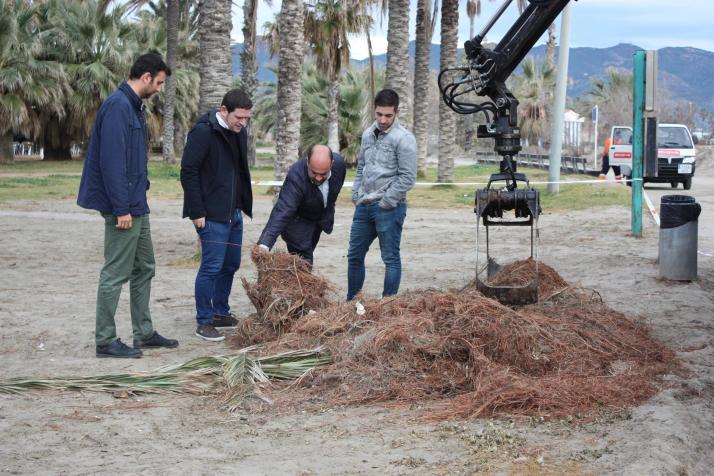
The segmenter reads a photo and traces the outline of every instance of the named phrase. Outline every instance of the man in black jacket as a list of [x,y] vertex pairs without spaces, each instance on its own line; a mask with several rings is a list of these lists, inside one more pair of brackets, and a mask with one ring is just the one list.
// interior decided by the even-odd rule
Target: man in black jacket
[[243,229],[242,213],[252,217],[252,190],[247,154],[247,132],[245,128],[251,115],[252,103],[246,93],[239,89],[232,89],[224,97],[219,110],[211,110],[200,118],[188,135],[181,163],[181,181],[184,192],[183,216],[191,219],[200,238],[202,258],[195,282],[196,317],[197,323],[196,335],[208,341],[222,341],[224,337],[216,327],[235,327],[238,321],[230,312],[229,301],[234,275],[240,266]]
[[288,251],[298,255],[312,264],[314,250],[318,243],[322,231],[328,234],[332,233],[335,211],[335,203],[345,180],[346,168],[344,160],[339,154],[333,152],[326,145],[314,145],[308,152],[306,157],[291,166],[284,181],[277,201],[258,242],[259,248],[266,252],[273,247],[279,235],[287,245]]

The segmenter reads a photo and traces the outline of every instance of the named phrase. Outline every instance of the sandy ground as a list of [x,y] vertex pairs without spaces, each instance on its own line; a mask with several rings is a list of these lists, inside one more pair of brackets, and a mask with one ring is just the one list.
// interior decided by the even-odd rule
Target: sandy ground
[[[699,222],[699,250],[699,281],[675,284],[657,279],[658,228],[645,216],[644,236],[638,240],[630,235],[629,209],[611,208],[561,214],[545,212],[540,221],[540,258],[553,266],[568,280],[598,290],[613,308],[644,319],[657,337],[673,347],[692,373],[688,379],[671,376],[672,385],[641,406],[591,423],[479,421],[424,424],[425,408],[356,407],[292,412],[226,413],[212,397],[139,397],[116,399],[109,395],[85,393],[36,393],[27,397],[0,396],[0,474],[84,474],[104,472],[115,474],[476,474],[709,474],[714,463],[714,338],[714,167],[701,164],[691,192],[704,207]],[[71,201],[51,202],[16,202],[0,207],[0,337],[1,377],[95,374],[149,369],[199,356],[227,352],[223,344],[209,344],[194,337],[193,267],[184,263],[194,253],[195,235],[187,221],[181,221],[179,202],[152,202],[152,226],[158,266],[152,294],[152,311],[157,330],[181,341],[174,351],[147,351],[143,359],[130,361],[95,359],[93,339],[96,283],[101,263],[102,223],[97,215],[77,208]],[[403,289],[461,286],[475,275],[475,219],[470,207],[446,209],[409,209],[403,237]],[[324,238],[316,253],[317,270],[344,289],[346,285],[346,251],[352,210],[339,208],[335,233]],[[259,197],[254,220],[246,222],[246,243],[254,243],[270,211],[270,200]],[[367,292],[380,293],[383,268],[374,249],[368,257]],[[131,343],[127,295],[122,296],[118,316],[119,336]],[[252,312],[244,292],[237,284],[231,303],[238,316]],[[670,188],[648,187],[648,193],[656,203]],[[246,261],[238,274],[254,280],[255,269]]]

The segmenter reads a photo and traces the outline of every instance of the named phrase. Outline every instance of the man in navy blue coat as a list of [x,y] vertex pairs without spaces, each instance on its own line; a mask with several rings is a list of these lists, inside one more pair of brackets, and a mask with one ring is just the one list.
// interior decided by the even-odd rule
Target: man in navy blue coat
[[259,248],[266,251],[273,247],[279,235],[286,243],[289,252],[300,256],[312,264],[314,251],[319,241],[322,232],[330,234],[334,226],[335,203],[345,180],[346,170],[344,159],[325,145],[315,145],[309,149],[306,157],[293,164],[289,170],[283,184],[277,201],[258,242]]
[[[129,80],[124,82],[104,101],[97,114],[85,158],[77,203],[82,207],[99,211],[105,221],[104,250],[105,263],[100,274],[97,296],[95,337],[97,357],[139,358],[142,354],[141,348],[162,347],[177,347],[178,341],[160,336],[153,328],[149,307],[151,281],[155,272],[155,262],[149,222],[149,209],[146,195],[149,187],[147,166],[148,156],[148,137],[143,101],[159,91],[171,71],[158,54],[141,55],[131,68]],[[122,286],[126,281],[130,281],[130,299],[133,334],[133,349],[116,337],[115,316]]]

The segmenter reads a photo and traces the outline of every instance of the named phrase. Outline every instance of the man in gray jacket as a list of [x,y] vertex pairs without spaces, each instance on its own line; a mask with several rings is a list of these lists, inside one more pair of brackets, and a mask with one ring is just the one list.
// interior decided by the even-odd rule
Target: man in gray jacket
[[385,266],[383,297],[398,294],[401,277],[400,243],[403,224],[406,216],[406,194],[415,185],[417,168],[416,159],[416,143],[413,134],[399,124],[397,119],[398,115],[399,98],[396,92],[390,89],[384,89],[377,94],[374,101],[375,122],[363,132],[352,198],[356,207],[351,228],[348,256],[348,286],[347,299],[352,300],[362,289],[365,278],[365,255],[375,238],[379,239],[381,256]]

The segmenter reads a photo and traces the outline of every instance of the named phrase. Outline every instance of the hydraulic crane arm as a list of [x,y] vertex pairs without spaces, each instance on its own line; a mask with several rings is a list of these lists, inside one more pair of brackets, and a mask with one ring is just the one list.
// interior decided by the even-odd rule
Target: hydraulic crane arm
[[[490,54],[495,58],[496,66],[493,76],[493,81],[505,81],[532,48],[535,43],[545,32],[569,2],[569,0],[531,0],[528,6],[496,46],[492,52],[482,47],[481,43],[493,23],[491,23],[478,35],[465,43],[466,54],[470,58],[475,58],[480,53],[486,56]],[[508,0],[504,6],[510,4],[512,0]]]
[[[519,287],[493,285],[488,282],[499,266],[489,253],[489,226],[530,226],[530,256],[533,260],[536,254],[534,239],[537,235],[537,220],[541,211],[538,190],[531,187],[525,175],[517,172],[516,156],[521,149],[517,110],[518,101],[506,86],[506,80],[564,8],[570,0],[530,0],[527,7],[497,45],[492,50],[481,44],[486,35],[513,0],[506,0],[496,14],[479,34],[465,43],[467,66],[443,69],[440,73],[438,81],[443,100],[451,109],[461,114],[483,113],[486,117],[486,124],[478,125],[477,138],[494,138],[494,149],[501,158],[499,174],[492,174],[485,189],[477,190],[475,196],[475,211],[486,230],[487,280],[481,280],[480,275],[478,246],[480,225],[477,229],[477,284],[480,291],[503,302],[514,304],[532,303],[537,301],[537,264],[530,283]],[[508,220],[504,212],[514,211],[515,219]],[[498,182],[505,182],[505,186],[498,188],[491,185]],[[518,188],[518,182],[526,184],[524,188]]]
[[[462,114],[485,113],[492,127],[482,129],[479,133],[479,137],[493,137],[497,139],[497,153],[504,155],[498,148],[498,134],[517,134],[517,110],[518,102],[505,85],[506,80],[564,8],[570,0],[531,0],[527,7],[497,45],[492,50],[483,46],[482,42],[488,32],[512,2],[507,0],[485,27],[477,36],[465,42],[465,51],[468,64],[464,67],[444,69],[439,75],[439,85],[444,101],[455,111]],[[520,147],[514,147],[513,141],[505,141],[511,146],[502,152],[517,153]],[[488,101],[477,103],[475,96],[487,97]],[[470,98],[465,95],[472,93]]]

